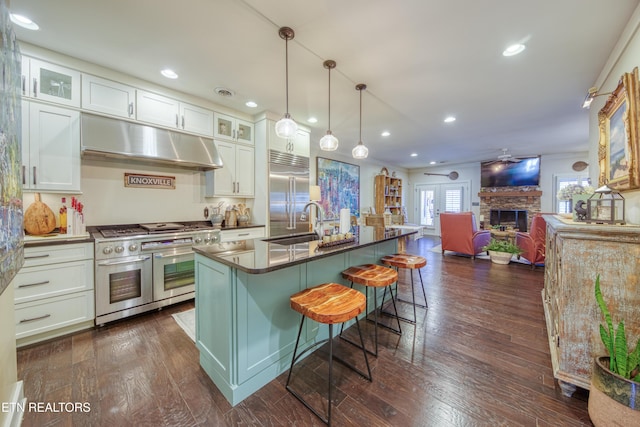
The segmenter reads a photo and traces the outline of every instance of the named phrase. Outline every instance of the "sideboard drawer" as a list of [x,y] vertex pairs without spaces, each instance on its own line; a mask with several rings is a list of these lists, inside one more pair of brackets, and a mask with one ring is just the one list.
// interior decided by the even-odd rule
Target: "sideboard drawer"
[[265,237],[265,227],[255,227],[253,228],[245,228],[233,230],[222,230],[220,234],[221,242],[225,242],[243,240]]
[[54,245],[38,247],[27,247],[24,251],[24,261],[23,269],[27,267],[79,260],[88,259],[93,259],[94,255],[94,250],[93,243],[74,243],[76,244]]
[[83,292],[60,296],[37,301],[29,302],[16,306],[15,310],[16,340],[36,334],[53,330],[67,326],[94,319],[94,294],[92,290]]
[[61,264],[44,265],[27,268],[20,271],[13,280],[14,288],[14,300],[16,304],[71,293],[92,290],[94,286],[94,266],[92,260],[83,260],[81,261],[74,261]]

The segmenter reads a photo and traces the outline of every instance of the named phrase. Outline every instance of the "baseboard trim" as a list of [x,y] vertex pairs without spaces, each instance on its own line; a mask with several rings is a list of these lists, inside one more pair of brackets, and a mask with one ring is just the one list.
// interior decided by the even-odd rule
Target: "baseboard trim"
[[26,399],[24,396],[23,381],[17,381],[14,385],[11,395],[10,404],[11,402],[11,410],[7,412],[7,416],[3,425],[5,427],[19,427],[21,426],[24,414],[24,409],[26,406]]

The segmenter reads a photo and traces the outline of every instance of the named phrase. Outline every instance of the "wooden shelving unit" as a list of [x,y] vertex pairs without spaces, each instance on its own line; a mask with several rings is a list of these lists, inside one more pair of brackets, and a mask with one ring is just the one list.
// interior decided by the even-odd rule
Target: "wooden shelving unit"
[[376,214],[383,214],[387,208],[393,215],[400,215],[402,212],[403,201],[402,200],[402,179],[383,175],[377,175],[375,178],[375,206]]

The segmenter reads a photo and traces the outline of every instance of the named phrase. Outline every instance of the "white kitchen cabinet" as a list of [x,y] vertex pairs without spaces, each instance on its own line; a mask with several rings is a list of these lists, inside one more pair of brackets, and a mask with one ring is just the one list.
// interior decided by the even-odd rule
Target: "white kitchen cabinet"
[[205,136],[211,137],[214,135],[213,122],[213,118],[214,116],[213,111],[202,108],[194,105],[180,102],[180,112],[181,122],[179,125],[180,129],[185,131],[199,134]]
[[80,107],[80,85],[80,72],[75,70],[53,64],[33,58],[22,56],[22,96],[74,107]]
[[79,123],[80,115],[78,111],[35,102],[22,101],[22,162],[23,184],[25,190],[67,192],[75,193],[80,192],[81,187],[80,178],[81,173],[80,150],[80,127]]
[[[261,238],[265,237],[265,227],[252,227],[250,228],[244,228],[229,230],[221,230],[220,235],[221,242],[237,241],[250,239]],[[253,251],[250,251],[252,255],[253,257]]]
[[299,128],[295,139],[287,139],[278,137],[275,132],[275,122],[269,121],[268,125],[269,127],[269,142],[268,140],[269,149],[292,154],[305,157],[310,157],[310,133]]
[[254,145],[254,124],[231,116],[214,112],[214,138],[219,139],[247,144]]
[[24,251],[25,264],[13,280],[16,330],[17,346],[29,344],[93,326],[95,315],[94,290],[94,256],[93,243],[68,243],[68,244],[26,247]]
[[83,110],[92,111],[118,117],[131,119],[135,118],[135,105],[136,89],[131,86],[87,74],[82,74],[82,103],[81,105]]
[[209,137],[213,137],[213,112],[203,108],[154,93],[138,90],[136,95],[137,105],[137,120],[169,128],[177,129]]
[[216,141],[216,146],[223,163],[223,167],[207,172],[207,196],[219,197],[223,196],[244,197],[254,197],[254,162],[255,150],[253,147],[222,141]]

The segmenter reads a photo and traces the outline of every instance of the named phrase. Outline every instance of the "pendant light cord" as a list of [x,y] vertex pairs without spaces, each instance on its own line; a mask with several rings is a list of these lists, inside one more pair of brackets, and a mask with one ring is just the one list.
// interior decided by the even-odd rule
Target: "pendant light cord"
[[360,131],[359,140],[359,144],[362,144],[362,136],[361,138],[362,132],[362,89],[359,90],[360,94],[360,128],[359,133]]
[[328,68],[329,73],[328,80],[328,129],[330,132],[331,128],[331,112],[330,107],[331,103],[330,99],[331,93],[331,80],[330,76],[331,68]]
[[286,111],[287,115],[289,114],[288,109],[288,39],[289,38],[285,39],[285,69],[286,89]]

